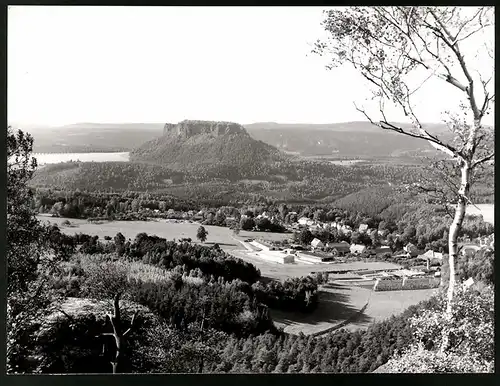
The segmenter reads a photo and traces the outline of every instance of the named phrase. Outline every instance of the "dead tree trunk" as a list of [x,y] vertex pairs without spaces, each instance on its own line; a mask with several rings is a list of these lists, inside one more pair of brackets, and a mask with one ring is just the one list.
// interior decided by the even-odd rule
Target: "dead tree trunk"
[[[126,343],[126,338],[130,333],[133,329],[136,316],[138,312],[136,311],[133,316],[131,321],[130,326],[125,332],[122,332],[122,322],[119,304],[119,301],[121,294],[119,293],[114,296],[114,313],[113,315],[109,313],[105,315],[109,318],[113,328],[113,333],[102,333],[99,337],[107,336],[111,336],[114,338],[115,346],[115,352],[114,359],[110,362],[112,366],[112,370],[113,374],[117,374],[119,371],[119,365],[121,361]],[[103,349],[103,354],[105,351],[105,343]]]
[[[203,351],[203,343],[204,339],[203,335],[204,329],[204,325],[206,313],[206,308],[204,308],[203,315],[200,328],[200,337],[202,344],[202,349]],[[201,373],[203,373],[204,363],[204,352],[202,351],[199,366],[198,372]]]

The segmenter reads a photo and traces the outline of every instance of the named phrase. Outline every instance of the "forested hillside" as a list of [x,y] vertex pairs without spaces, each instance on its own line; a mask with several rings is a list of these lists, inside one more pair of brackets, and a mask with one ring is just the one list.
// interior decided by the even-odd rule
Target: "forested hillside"
[[[244,173],[248,169],[258,169],[260,165],[271,163],[284,159],[285,155],[280,153],[277,149],[260,141],[257,141],[250,137],[242,126],[234,123],[202,121],[182,121],[171,130],[160,137],[145,143],[132,151],[130,157],[131,161],[148,162],[167,166],[176,170],[187,171],[195,170],[200,167],[229,167],[243,170],[239,173]],[[226,126],[231,129],[212,131],[211,126],[216,127]]]

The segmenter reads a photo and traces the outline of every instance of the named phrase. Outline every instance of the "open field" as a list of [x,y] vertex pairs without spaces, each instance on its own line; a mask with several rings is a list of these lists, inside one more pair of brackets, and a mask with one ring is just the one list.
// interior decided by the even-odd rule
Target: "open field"
[[[342,283],[335,282],[321,287],[319,294],[319,302],[318,307],[312,314],[303,314],[295,312],[287,312],[272,310],[271,315],[277,326],[282,327],[286,333],[297,334],[301,332],[306,335],[327,333],[338,328],[344,328],[348,330],[367,329],[372,323],[384,320],[394,315],[398,315],[410,306],[418,304],[420,301],[428,299],[436,293],[437,289],[404,291],[395,291],[373,292],[371,287],[352,286]],[[343,325],[345,321],[349,321],[347,325]]]
[[371,323],[384,320],[393,315],[397,315],[401,313],[411,305],[415,305],[424,300],[428,299],[438,291],[438,289],[410,290],[402,291],[383,291],[377,292],[366,289],[365,290],[370,292],[368,305],[362,314],[343,328],[350,330],[355,330],[361,328],[368,328]]
[[[306,335],[315,334],[323,332],[333,328],[344,321],[356,315],[359,311],[368,301],[370,292],[365,289],[339,284],[322,287],[319,293],[319,301],[317,309],[312,314],[302,314],[298,312],[287,312],[275,310],[271,310],[271,315],[277,326],[282,327],[286,333],[297,334],[301,332]],[[369,323],[369,319],[365,316],[361,315],[359,321],[365,323]]]
[[[169,240],[185,238],[190,238],[196,243],[196,233],[200,224],[196,223],[180,223],[166,222],[165,220],[151,221],[108,221],[100,223],[90,223],[86,220],[82,219],[72,219],[58,218],[39,215],[38,218],[42,221],[48,221],[59,225],[61,230],[69,234],[82,233],[93,235],[98,235],[101,239],[105,236],[113,237],[120,231],[126,238],[134,239],[137,234],[143,232],[165,238]],[[229,251],[235,249],[243,249],[243,246],[233,238],[233,232],[229,228],[205,225],[205,228],[208,232],[207,245],[218,243],[224,250]],[[282,240],[291,236],[287,234],[264,232],[249,232],[241,231],[239,239],[252,238],[265,238],[269,240]],[[69,220],[72,226],[68,227],[61,224],[66,220]]]
[[484,220],[485,221],[490,223],[494,225],[494,204],[476,204],[476,206],[472,206],[472,205],[467,206],[466,213],[472,215],[482,215]]

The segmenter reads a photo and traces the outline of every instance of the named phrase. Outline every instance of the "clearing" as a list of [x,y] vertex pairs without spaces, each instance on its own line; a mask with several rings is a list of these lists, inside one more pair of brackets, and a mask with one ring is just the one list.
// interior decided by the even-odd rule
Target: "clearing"
[[[144,221],[107,221],[96,223],[90,223],[84,219],[70,219],[55,217],[50,217],[46,215],[38,215],[37,218],[43,222],[47,221],[58,225],[62,231],[68,234],[83,233],[91,235],[97,235],[101,238],[107,236],[114,237],[119,231],[128,239],[134,239],[138,233],[146,232],[149,235],[154,235],[165,238],[169,240],[185,238],[191,238],[193,242],[197,242],[196,237],[197,230],[200,225],[199,223],[179,222],[168,222],[162,219],[158,220]],[[206,245],[211,245],[218,243],[222,249],[229,251],[236,249],[243,249],[242,245],[233,238],[233,231],[228,228],[215,226],[203,225],[208,232]],[[268,240],[283,240],[289,238],[290,234],[282,233],[260,232],[252,232],[240,231],[240,238],[264,238]],[[61,224],[66,220],[70,221],[71,226],[66,226]]]

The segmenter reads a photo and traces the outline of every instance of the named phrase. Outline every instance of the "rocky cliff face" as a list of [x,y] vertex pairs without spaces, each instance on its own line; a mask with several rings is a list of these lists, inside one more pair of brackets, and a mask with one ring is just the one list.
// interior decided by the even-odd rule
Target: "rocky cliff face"
[[249,136],[245,128],[241,125],[236,123],[230,122],[204,121],[191,120],[185,120],[176,124],[166,123],[163,131],[164,135],[183,138],[189,138],[196,135],[204,134],[208,134],[214,137],[217,137],[225,135],[240,135]]

